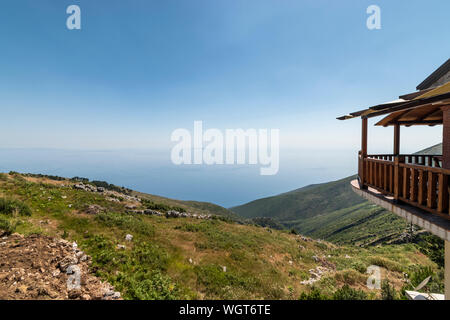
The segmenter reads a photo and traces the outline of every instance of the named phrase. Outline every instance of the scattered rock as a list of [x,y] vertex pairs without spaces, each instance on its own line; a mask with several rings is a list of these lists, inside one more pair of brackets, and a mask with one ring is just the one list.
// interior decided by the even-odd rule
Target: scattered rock
[[[25,237],[16,233],[1,241],[7,243],[1,247],[0,254],[0,300],[52,299],[80,299],[84,300],[101,299],[114,300],[121,299],[120,293],[116,292],[113,287],[94,276],[89,267],[91,259],[69,241],[40,235],[33,235]],[[68,284],[75,284],[78,274],[80,278],[80,288],[74,288]],[[113,293],[104,297],[105,288]]]
[[76,299],[81,298],[82,294],[82,293],[81,289],[73,289],[68,292],[68,298],[71,299]]
[[58,267],[62,272],[66,272],[69,266],[74,265],[78,263],[78,259],[72,254],[65,257],[58,263]]
[[125,240],[128,241],[132,241],[133,237],[131,234],[127,234],[125,237]]
[[83,212],[91,215],[95,215],[105,211],[105,208],[102,207],[98,205],[95,204],[89,205]]
[[193,214],[186,212],[181,212],[183,213],[174,210],[170,210],[166,213],[162,213],[158,211],[149,209],[145,209],[141,210],[128,210],[129,213],[142,214],[147,215],[151,215],[164,216],[168,218],[186,218],[205,219],[203,220],[212,219],[214,215],[207,214],[209,215],[201,215]]

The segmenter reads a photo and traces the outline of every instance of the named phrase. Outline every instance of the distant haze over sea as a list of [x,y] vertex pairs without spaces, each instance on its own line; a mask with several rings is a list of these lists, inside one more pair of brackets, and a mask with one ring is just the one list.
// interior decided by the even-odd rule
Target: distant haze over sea
[[333,153],[333,162],[327,157],[327,153],[318,151],[280,151],[280,170],[276,176],[260,176],[259,165],[252,166],[246,165],[188,165],[176,166],[170,162],[170,150],[160,150],[156,151],[144,150],[71,150],[49,149],[0,149],[0,172],[16,171],[26,173],[38,173],[68,177],[80,176],[95,180],[104,180],[120,186],[125,186],[139,191],[176,199],[206,201],[229,207],[267,196],[289,191],[309,184],[331,181],[356,173],[356,153],[346,150]]

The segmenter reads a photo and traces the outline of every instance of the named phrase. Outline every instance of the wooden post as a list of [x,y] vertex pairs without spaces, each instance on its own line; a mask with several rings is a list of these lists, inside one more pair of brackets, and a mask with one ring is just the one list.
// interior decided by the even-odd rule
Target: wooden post
[[[442,144],[443,142],[442,159],[442,167],[448,169],[450,168],[450,106],[446,106],[441,108],[443,112],[443,139]],[[445,299],[450,301],[450,241],[445,241]]]
[[364,183],[365,179],[366,179],[365,174],[365,168],[366,168],[365,164],[365,160],[367,156],[367,146],[368,126],[368,121],[367,117],[362,117],[362,122],[361,143],[361,157],[360,162],[361,160],[360,167],[360,171],[359,173],[361,186],[362,190],[367,188]]
[[362,154],[364,157],[367,156],[367,146],[368,128],[368,121],[367,117],[362,117],[362,133],[361,148]]
[[446,106],[441,108],[443,112],[443,139],[442,144],[443,142],[442,159],[442,167],[448,169],[450,168],[450,106]]
[[446,300],[450,300],[450,241],[445,241],[445,283],[444,281],[445,287],[445,298]]
[[400,153],[400,126],[399,124],[395,124],[394,127],[394,144],[393,151],[394,155],[399,155]]

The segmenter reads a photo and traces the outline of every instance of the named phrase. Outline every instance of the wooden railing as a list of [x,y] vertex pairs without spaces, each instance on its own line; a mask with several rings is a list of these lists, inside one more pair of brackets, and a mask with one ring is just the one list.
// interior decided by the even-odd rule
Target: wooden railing
[[[432,167],[441,167],[442,159],[442,155],[427,155],[407,154],[401,154],[398,156],[403,158],[405,163],[422,165]],[[377,155],[367,155],[367,157],[373,159],[393,161],[395,155],[389,154],[379,154]]]
[[395,156],[386,154],[382,155],[368,155],[363,157],[360,151],[359,156],[359,181],[363,188],[371,187],[386,195],[391,196],[397,201],[402,201],[422,209],[450,220],[449,209],[449,192],[448,183],[450,175],[450,170],[441,168],[441,163],[442,157],[439,155],[399,155]]

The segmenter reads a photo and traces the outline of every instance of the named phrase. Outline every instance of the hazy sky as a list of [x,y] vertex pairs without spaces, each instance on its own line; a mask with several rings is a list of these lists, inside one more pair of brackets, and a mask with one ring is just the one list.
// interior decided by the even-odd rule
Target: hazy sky
[[[192,130],[194,120],[203,120],[205,128],[280,128],[282,156],[292,163],[306,161],[304,155],[315,150],[326,153],[346,149],[356,153],[360,142],[360,120],[340,122],[335,117],[395,98],[402,94],[414,91],[417,84],[449,58],[450,44],[448,40],[450,4],[448,0],[415,1],[315,0],[158,0],[103,1],[81,0],[12,0],[3,2],[0,12],[0,109],[1,113],[0,148],[120,149],[130,148],[167,150],[171,146],[170,133],[181,126]],[[402,152],[414,151],[440,141],[441,127],[432,128],[408,129],[402,132]],[[392,128],[369,129],[369,152],[389,152],[392,148]],[[67,30],[66,25],[66,8],[73,3],[81,7],[82,30]],[[368,30],[366,26],[366,7],[376,3],[381,9],[381,30]],[[335,156],[334,161],[347,163],[348,158]]]

